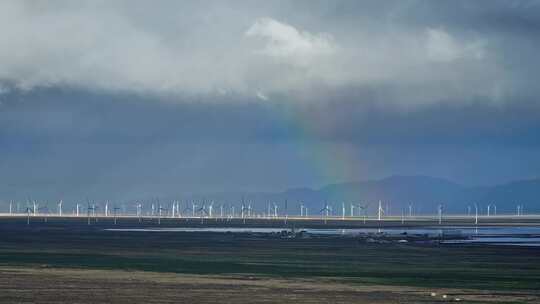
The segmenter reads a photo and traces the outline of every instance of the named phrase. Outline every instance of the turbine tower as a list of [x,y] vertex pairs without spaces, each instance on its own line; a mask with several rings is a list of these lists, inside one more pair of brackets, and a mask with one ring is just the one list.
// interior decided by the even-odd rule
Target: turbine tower
[[32,211],[33,210],[29,207],[26,208],[27,218],[27,225],[31,224],[30,223],[30,215]]
[[438,220],[440,226],[442,223],[443,210],[443,206],[444,205],[440,204],[438,206]]
[[369,206],[369,204],[365,204],[367,205],[358,205],[358,206],[360,210],[361,215],[363,215],[363,221],[364,225],[366,223],[367,213],[367,209]]
[[60,200],[58,204],[58,215],[61,216],[62,216],[62,208],[63,200]]
[[327,223],[327,219],[329,215],[330,209],[328,205],[327,201],[325,201],[325,206],[324,204],[323,208],[318,212],[322,214],[324,218],[324,222],[325,224]]
[[478,206],[475,202],[474,206],[475,208],[475,223],[477,226],[478,222]]
[[383,201],[379,200],[378,207],[378,221],[381,221],[382,220],[382,216],[384,213],[385,212],[382,206],[382,202]]

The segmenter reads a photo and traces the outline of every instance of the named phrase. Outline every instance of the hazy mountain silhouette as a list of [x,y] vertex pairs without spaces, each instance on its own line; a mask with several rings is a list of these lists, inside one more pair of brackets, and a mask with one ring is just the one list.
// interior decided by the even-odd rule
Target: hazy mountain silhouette
[[[255,206],[260,209],[270,202],[277,204],[283,213],[286,199],[289,214],[298,213],[300,200],[310,209],[312,213],[318,213],[326,202],[332,206],[335,214],[340,214],[343,201],[349,213],[350,204],[370,204],[370,208],[373,212],[380,199],[389,209],[391,215],[399,215],[411,202],[415,213],[435,213],[439,204],[443,204],[446,211],[453,213],[466,213],[468,206],[478,205],[483,214],[488,204],[496,204],[499,212],[511,213],[515,211],[517,203],[525,205],[525,211],[539,211],[540,185],[540,179],[517,181],[501,185],[480,187],[468,187],[445,179],[426,176],[392,176],[379,180],[372,180],[328,185],[319,189],[301,188],[290,189],[280,193],[254,193],[245,195],[246,201],[252,201]],[[235,201],[234,196],[228,195],[222,198],[229,201]]]

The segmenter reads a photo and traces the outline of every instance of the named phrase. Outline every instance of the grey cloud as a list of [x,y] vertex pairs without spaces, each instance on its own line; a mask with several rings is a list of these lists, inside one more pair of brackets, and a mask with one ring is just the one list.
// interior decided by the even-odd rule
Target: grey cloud
[[[504,100],[513,95],[512,79],[507,78],[498,50],[489,37],[467,33],[451,24],[430,23],[412,27],[407,21],[415,18],[415,10],[426,6],[426,2],[392,2],[376,5],[372,2],[355,3],[344,1],[333,4],[304,2],[278,2],[262,5],[244,2],[196,2],[191,3],[163,2],[157,6],[143,2],[101,1],[84,2],[76,6],[66,2],[45,2],[7,1],[2,3],[2,46],[0,79],[24,89],[53,86],[68,86],[101,90],[146,93],[162,95],[176,94],[207,95],[230,93],[271,98],[275,94],[291,94],[290,100],[308,100],[325,92],[312,92],[314,87],[337,89],[350,86],[362,87],[367,86],[392,87],[401,103],[431,103],[452,95],[460,98],[483,97],[495,100]],[[446,16],[440,10],[428,4],[431,14]],[[470,10],[466,5],[456,4],[462,10]],[[345,11],[348,5],[355,6]]]

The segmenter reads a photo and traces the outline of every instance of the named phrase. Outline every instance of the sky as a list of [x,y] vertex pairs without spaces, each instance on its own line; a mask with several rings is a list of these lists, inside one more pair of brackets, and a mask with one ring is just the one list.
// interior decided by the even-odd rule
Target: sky
[[426,175],[444,178],[466,185],[487,185],[540,177],[540,110],[539,91],[540,1],[94,1],[5,1],[0,1],[0,195],[5,198],[34,196],[55,197],[104,196],[119,199],[201,192],[232,191],[279,191],[294,187],[319,187],[332,183],[381,178],[393,175]]

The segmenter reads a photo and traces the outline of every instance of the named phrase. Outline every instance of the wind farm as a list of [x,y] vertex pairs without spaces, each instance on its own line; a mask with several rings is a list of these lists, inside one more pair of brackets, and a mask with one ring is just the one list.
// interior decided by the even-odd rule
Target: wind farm
[[[87,201],[86,213],[81,212],[82,203],[73,203],[71,213],[62,209],[63,200],[58,201],[56,210],[49,210],[47,202],[31,201],[16,203],[18,207],[14,208],[14,200],[9,200],[9,209],[0,213],[0,218],[11,221],[24,218],[28,225],[28,217],[35,222],[54,220],[59,223],[63,221],[71,222],[84,221],[89,225],[101,222],[109,224],[111,219],[116,224],[120,222],[131,225],[142,224],[148,225],[155,224],[176,225],[180,226],[193,224],[200,220],[200,225],[223,226],[248,225],[276,226],[286,228],[291,225],[307,227],[326,225],[333,228],[364,227],[434,226],[439,225],[453,226],[528,225],[540,224],[540,213],[525,213],[523,204],[515,204],[515,211],[510,211],[497,213],[496,204],[487,204],[482,214],[478,204],[469,204],[462,213],[446,213],[443,204],[434,204],[437,208],[430,214],[425,212],[420,214],[414,213],[414,203],[408,203],[406,207],[393,214],[388,211],[390,205],[380,200],[376,203],[331,203],[324,201],[316,213],[308,214],[308,205],[301,201],[294,205],[297,209],[289,207],[286,199],[283,203],[274,202],[263,204],[256,204],[262,208],[255,208],[252,201],[247,202],[242,198],[236,203],[220,203],[213,200],[208,203],[206,199],[199,201],[189,201],[173,200],[168,203],[155,199],[146,204],[139,201],[122,203],[122,208],[114,204],[111,209],[108,199],[100,204],[95,201]],[[213,208],[219,209],[217,214]],[[377,207],[369,209],[370,205]]]
[[[105,201],[106,209],[97,202],[88,202],[86,214],[66,214],[66,200],[61,214],[42,207],[36,202],[36,214],[30,206],[21,213],[3,213],[0,217],[0,280],[3,296],[0,303],[39,298],[46,302],[65,302],[92,303],[96,301],[121,302],[125,300],[165,302],[182,300],[197,303],[221,302],[224,290],[237,303],[274,303],[293,300],[315,303],[368,301],[374,303],[393,303],[397,297],[404,303],[462,302],[467,303],[534,303],[540,299],[539,286],[536,277],[540,274],[538,248],[540,237],[539,216],[533,214],[447,215],[442,208],[430,215],[388,215],[386,204],[378,201],[371,212],[364,212],[366,205],[353,205],[351,214],[342,215],[343,208],[332,208],[330,202],[324,202],[317,215],[309,216],[303,204],[298,204],[298,211],[271,208],[253,209],[244,198],[236,206],[203,201],[184,203],[190,208],[182,210],[180,201],[173,200],[170,207],[162,200],[155,199],[146,209],[142,202],[135,202],[133,209],[127,204],[124,212],[117,204]],[[54,285],[67,286],[59,293],[55,291]],[[248,294],[245,289],[256,290],[256,295]],[[214,206],[220,206],[218,214],[212,211]],[[472,242],[488,238],[490,242]],[[391,262],[391,267],[378,267]]]

